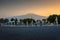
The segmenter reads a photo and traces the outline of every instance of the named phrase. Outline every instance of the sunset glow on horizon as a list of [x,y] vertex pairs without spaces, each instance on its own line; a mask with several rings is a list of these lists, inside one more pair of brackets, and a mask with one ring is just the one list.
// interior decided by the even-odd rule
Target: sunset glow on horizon
[[54,14],[60,15],[60,1],[52,1],[54,2],[50,1],[46,2],[47,1],[42,0],[44,1],[39,0],[41,1],[34,1],[30,0],[32,1],[28,1],[24,0],[26,1],[12,1],[14,2],[6,1],[5,2],[1,1],[0,6],[0,17],[6,17],[17,16],[24,15],[30,13],[36,14],[42,16],[48,16]]

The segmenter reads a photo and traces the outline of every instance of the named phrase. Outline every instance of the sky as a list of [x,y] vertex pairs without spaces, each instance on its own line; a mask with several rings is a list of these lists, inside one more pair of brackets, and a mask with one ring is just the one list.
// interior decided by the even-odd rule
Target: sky
[[0,18],[5,17],[18,16],[23,15],[30,14],[30,13],[42,16],[48,16],[54,14],[60,15],[60,1],[58,0],[0,0]]

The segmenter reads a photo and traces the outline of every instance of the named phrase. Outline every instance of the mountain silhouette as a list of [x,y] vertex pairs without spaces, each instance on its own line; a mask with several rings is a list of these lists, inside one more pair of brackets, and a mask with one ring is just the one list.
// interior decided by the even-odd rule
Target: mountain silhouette
[[35,15],[37,14],[30,14],[32,13],[29,14],[18,16],[9,17],[9,19],[13,18],[22,19],[31,18],[36,20],[40,20],[48,18],[44,16]]

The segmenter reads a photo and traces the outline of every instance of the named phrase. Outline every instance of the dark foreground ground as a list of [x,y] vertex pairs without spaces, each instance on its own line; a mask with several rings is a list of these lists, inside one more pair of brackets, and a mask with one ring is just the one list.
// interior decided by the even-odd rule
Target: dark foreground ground
[[45,27],[41,26],[39,27],[0,27],[0,40],[60,40],[60,27],[54,26],[43,26]]

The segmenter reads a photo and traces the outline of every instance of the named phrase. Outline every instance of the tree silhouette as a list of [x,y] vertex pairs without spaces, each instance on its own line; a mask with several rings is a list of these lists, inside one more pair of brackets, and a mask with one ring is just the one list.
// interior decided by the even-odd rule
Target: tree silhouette
[[50,15],[47,19],[47,21],[51,23],[55,23],[56,21],[55,20],[57,16],[58,15],[52,14],[54,15]]
[[58,15],[58,24],[60,24],[60,15]]
[[4,19],[4,23],[5,23],[9,22],[9,19]]
[[35,20],[30,18],[26,18],[28,19],[23,19],[22,22],[26,25],[28,21],[28,24],[31,24],[33,20],[33,23],[35,23]]
[[16,17],[15,21],[15,25],[17,25],[17,21],[18,21]]
[[4,19],[2,17],[0,20],[0,23],[4,23]]
[[8,19],[2,18],[0,20],[0,25],[3,24],[8,23],[10,21]]
[[46,19],[42,19],[42,20],[44,23],[43,22],[44,26],[46,23]]
[[11,21],[14,21],[16,19],[12,18],[11,17]]
[[11,18],[12,24],[15,24],[15,22],[12,22],[16,20],[13,18]]

